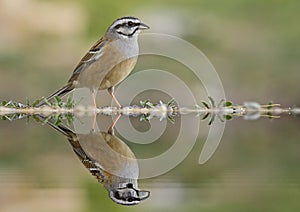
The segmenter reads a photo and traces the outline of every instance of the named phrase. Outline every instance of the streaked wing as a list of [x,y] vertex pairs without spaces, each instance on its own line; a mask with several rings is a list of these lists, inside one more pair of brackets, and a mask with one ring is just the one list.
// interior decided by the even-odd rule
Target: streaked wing
[[79,74],[85,69],[92,63],[96,60],[101,56],[101,50],[104,45],[105,45],[106,41],[106,40],[102,38],[94,44],[91,48],[84,56],[74,70],[72,75],[70,79],[69,78],[69,82],[71,82],[78,79]]

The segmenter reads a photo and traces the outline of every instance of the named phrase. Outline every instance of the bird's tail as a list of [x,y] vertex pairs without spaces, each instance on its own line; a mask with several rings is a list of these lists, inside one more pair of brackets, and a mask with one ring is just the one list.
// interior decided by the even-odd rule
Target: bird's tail
[[47,103],[52,101],[55,96],[57,96],[61,98],[65,96],[67,94],[74,89],[74,87],[73,83],[69,83],[67,84],[49,96],[45,99],[41,100],[41,101],[37,106],[39,107],[47,104]]

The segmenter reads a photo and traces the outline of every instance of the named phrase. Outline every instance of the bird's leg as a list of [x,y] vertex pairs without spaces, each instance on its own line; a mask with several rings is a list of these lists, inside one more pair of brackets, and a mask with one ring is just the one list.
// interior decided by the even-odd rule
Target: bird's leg
[[119,108],[122,106],[120,104],[114,95],[114,87],[110,87],[109,89],[108,87],[108,91],[111,96]]
[[92,130],[95,130],[96,120],[97,114],[95,111],[93,117]]
[[94,110],[95,109],[97,108],[96,101],[96,91],[94,90],[92,90],[91,94],[92,92],[92,98],[94,106]]
[[121,116],[121,114],[119,114],[115,119],[112,124],[108,130],[108,133],[112,135],[114,135],[114,128],[117,122]]

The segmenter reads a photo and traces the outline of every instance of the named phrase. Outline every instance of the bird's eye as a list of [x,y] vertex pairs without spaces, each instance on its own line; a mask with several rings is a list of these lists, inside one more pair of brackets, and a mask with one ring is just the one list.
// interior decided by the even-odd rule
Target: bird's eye
[[130,22],[129,20],[128,25],[130,27],[134,26],[134,24],[131,20]]

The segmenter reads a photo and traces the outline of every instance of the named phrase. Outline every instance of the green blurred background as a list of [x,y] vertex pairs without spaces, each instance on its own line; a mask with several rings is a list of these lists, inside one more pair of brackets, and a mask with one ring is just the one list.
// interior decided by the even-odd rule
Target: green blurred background
[[[191,43],[204,52],[215,67],[223,83],[228,100],[239,103],[249,99],[263,103],[271,101],[287,106],[299,105],[300,29],[300,1],[284,0],[261,1],[257,0],[231,0],[227,1],[215,0],[124,1],[80,0],[0,0],[0,99],[26,102],[26,98],[34,100],[50,93],[58,88],[66,82],[77,63],[92,44],[102,35],[113,20],[124,15],[135,15],[151,26],[151,32],[166,33],[180,37]],[[113,204],[108,198],[105,191],[87,172],[76,158],[69,145],[63,138],[47,128],[33,123],[27,124],[23,121],[11,122],[0,121],[0,211],[101,211],[105,208],[117,211],[238,211],[296,211],[300,208],[299,133],[299,118],[283,117],[279,120],[269,120],[265,119],[253,122],[246,122],[240,119],[229,122],[221,143],[217,151],[209,162],[201,166],[196,163],[203,143],[203,136],[199,141],[187,159],[175,169],[163,176],[153,179],[141,181],[140,187],[152,191],[151,198],[137,207],[127,208]]]

